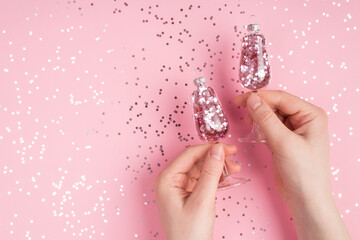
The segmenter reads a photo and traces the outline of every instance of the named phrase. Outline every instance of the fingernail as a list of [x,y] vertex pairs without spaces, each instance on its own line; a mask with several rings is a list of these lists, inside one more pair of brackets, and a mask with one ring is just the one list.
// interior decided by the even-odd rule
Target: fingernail
[[252,93],[249,97],[247,101],[247,102],[249,106],[250,107],[254,110],[256,110],[261,104],[261,100],[257,93]]
[[223,148],[221,144],[214,144],[211,149],[210,152],[210,156],[220,161],[222,161],[223,157]]

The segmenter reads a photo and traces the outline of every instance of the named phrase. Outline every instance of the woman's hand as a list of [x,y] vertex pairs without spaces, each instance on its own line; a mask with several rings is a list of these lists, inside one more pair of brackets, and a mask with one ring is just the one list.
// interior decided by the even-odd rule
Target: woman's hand
[[247,107],[251,118],[260,128],[272,153],[274,174],[276,187],[292,214],[299,239],[346,239],[350,238],[337,210],[333,200],[330,182],[329,165],[329,143],[326,112],[322,109],[288,93],[281,91],[260,91],[256,93],[248,93],[236,96],[234,100],[237,105]]
[[156,195],[156,201],[163,227],[165,231],[167,240],[212,240],[213,228],[215,216],[215,197],[219,180],[222,174],[225,160],[230,173],[235,173],[239,172],[241,167],[237,164],[229,160],[226,156],[232,155],[237,151],[236,146],[223,144],[206,144],[190,147],[185,150],[164,169],[156,178],[154,182],[154,187]]

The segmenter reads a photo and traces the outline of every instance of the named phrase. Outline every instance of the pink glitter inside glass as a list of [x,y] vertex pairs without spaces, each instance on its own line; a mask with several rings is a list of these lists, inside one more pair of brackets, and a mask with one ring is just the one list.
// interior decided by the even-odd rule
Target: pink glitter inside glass
[[270,79],[270,67],[268,59],[268,55],[265,48],[265,39],[263,35],[257,30],[250,30],[244,37],[242,43],[242,48],[240,64],[240,73],[239,75],[242,86],[248,89],[252,90],[256,90],[265,87],[269,83]]
[[206,142],[215,142],[219,141],[224,138],[228,130],[229,124],[221,105],[213,88],[206,86],[205,78],[198,78],[193,81],[197,87],[197,88],[192,95],[194,119],[197,131],[201,139]]

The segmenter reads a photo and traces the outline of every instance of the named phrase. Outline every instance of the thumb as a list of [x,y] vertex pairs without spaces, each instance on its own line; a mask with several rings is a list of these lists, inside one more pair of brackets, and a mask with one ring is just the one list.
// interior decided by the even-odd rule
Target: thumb
[[262,99],[260,97],[257,93],[252,93],[247,100],[247,107],[250,114],[253,120],[260,128],[262,132],[265,136],[270,145],[276,145],[285,139],[286,135],[288,135],[289,131],[287,127],[283,124],[273,111],[269,105]]
[[193,192],[190,196],[190,198],[195,198],[200,201],[202,201],[208,198],[215,200],[215,197],[218,185],[219,180],[223,170],[225,157],[224,150],[222,144],[214,144],[208,153],[206,158],[205,158],[204,162],[198,182]]

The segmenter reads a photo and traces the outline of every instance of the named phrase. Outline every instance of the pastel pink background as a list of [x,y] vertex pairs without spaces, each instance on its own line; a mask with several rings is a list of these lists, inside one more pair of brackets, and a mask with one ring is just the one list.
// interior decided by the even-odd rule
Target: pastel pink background
[[334,195],[339,210],[354,239],[360,239],[359,223],[360,181],[360,116],[359,17],[360,1],[284,1],[127,1],[114,0],[74,1],[1,1],[0,16],[0,234],[0,239],[164,239],[155,204],[152,183],[154,176],[166,166],[186,145],[199,144],[193,124],[188,98],[193,90],[194,69],[202,68],[210,86],[215,88],[230,118],[231,136],[225,141],[238,145],[239,151],[234,157],[243,167],[243,176],[251,178],[252,182],[240,187],[218,193],[216,226],[214,239],[296,239],[293,224],[274,186],[269,152],[263,144],[248,145],[237,142],[239,132],[247,126],[243,120],[246,111],[238,109],[232,102],[233,97],[243,90],[237,80],[241,33],[251,14],[256,14],[268,44],[267,49],[271,56],[272,80],[269,89],[284,89],[326,109],[329,116],[329,131],[331,142],[331,176]]

